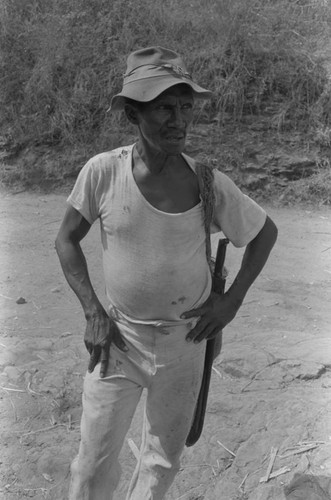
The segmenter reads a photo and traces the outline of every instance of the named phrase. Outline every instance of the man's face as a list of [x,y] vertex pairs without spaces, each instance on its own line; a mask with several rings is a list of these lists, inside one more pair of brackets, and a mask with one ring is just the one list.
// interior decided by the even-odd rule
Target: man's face
[[143,104],[137,112],[138,126],[140,133],[140,138],[146,147],[156,152],[162,152],[168,155],[179,155],[184,149],[187,132],[193,117],[193,108],[194,102],[193,93],[187,85],[180,84],[170,88],[158,96],[155,100]]

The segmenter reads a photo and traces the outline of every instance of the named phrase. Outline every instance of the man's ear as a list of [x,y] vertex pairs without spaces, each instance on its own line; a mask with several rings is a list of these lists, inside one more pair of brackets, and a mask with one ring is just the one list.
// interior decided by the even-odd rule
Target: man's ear
[[133,124],[136,125],[138,124],[138,111],[136,107],[132,104],[130,103],[126,103],[124,106],[124,110],[128,120]]

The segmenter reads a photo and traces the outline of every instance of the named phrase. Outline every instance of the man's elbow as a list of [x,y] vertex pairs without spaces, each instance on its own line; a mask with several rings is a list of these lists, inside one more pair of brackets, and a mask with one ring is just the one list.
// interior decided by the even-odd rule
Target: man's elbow
[[61,252],[61,248],[63,244],[62,238],[60,233],[58,233],[58,235],[56,237],[54,246],[56,251],[58,255],[59,256]]
[[64,253],[67,246],[70,242],[67,235],[66,236],[65,232],[62,227],[61,227],[56,237],[55,242],[55,249],[59,257]]
[[272,219],[268,216],[267,217],[265,223],[260,233],[261,237],[263,237],[264,240],[269,243],[271,249],[273,247],[277,239],[278,235],[278,229],[276,225]]

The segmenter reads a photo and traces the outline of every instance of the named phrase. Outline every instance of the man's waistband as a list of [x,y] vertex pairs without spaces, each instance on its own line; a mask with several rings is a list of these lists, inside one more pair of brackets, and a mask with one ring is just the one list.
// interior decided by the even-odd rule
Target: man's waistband
[[110,304],[109,309],[109,314],[115,321],[119,321],[123,320],[129,323],[140,325],[153,326],[157,328],[160,327],[174,327],[184,325],[190,323],[192,324],[192,320],[199,319],[197,318],[190,318],[178,320],[163,320],[159,319],[155,320],[143,320],[135,318],[126,314],[121,311],[116,307]]

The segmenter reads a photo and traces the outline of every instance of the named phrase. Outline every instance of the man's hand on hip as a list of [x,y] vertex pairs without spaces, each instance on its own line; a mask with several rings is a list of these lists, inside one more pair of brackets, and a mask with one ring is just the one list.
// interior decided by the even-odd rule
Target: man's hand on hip
[[182,318],[200,317],[196,325],[188,334],[186,338],[187,341],[194,341],[194,343],[198,343],[204,340],[208,340],[216,337],[219,332],[229,323],[233,320],[241,304],[242,303],[234,303],[226,294],[220,295],[216,293],[212,292],[206,302],[197,308],[186,312],[182,314]]
[[90,354],[90,359],[88,367],[88,372],[92,373],[99,360],[100,362],[100,377],[103,378],[107,371],[109,359],[109,349],[111,344],[114,343],[121,351],[127,351],[128,349],[114,320],[110,318],[104,309],[102,309],[90,315],[86,315],[86,319],[87,321],[84,342],[87,349]]

